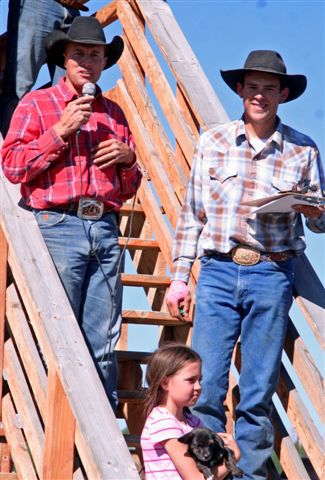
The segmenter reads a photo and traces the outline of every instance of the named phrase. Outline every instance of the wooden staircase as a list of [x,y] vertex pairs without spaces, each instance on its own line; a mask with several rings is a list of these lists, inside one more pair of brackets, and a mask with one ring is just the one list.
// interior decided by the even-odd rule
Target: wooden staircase
[[[52,262],[32,214],[18,206],[19,193],[17,188],[1,178],[0,284],[0,368],[4,373],[0,386],[1,409],[0,452],[0,480],[19,479],[130,480],[142,477],[139,437],[144,422],[142,405],[145,364],[150,353],[166,340],[191,341],[191,324],[175,321],[167,312],[164,296],[170,280],[172,238],[186,186],[194,147],[200,131],[229,119],[181,31],[167,3],[163,0],[116,0],[108,4],[95,14],[104,27],[117,20],[122,26],[126,48],[119,62],[122,77],[106,95],[120,104],[126,115],[135,138],[144,177],[135,201],[123,205],[120,216],[120,246],[127,249],[130,268],[122,276],[124,287],[139,288],[146,294],[147,310],[137,310],[137,301],[132,309],[124,310],[122,332],[118,347],[119,373],[119,409],[114,416]],[[276,437],[273,461],[269,466],[269,478],[296,480],[324,478],[324,443],[321,438],[319,424],[324,418],[322,373],[297,328],[299,322],[307,323],[320,349],[324,350],[324,331],[321,321],[324,317],[325,291],[305,256],[296,265],[295,299],[304,316],[289,323],[282,374],[274,401],[274,422]],[[226,405],[228,429],[232,430],[234,411],[237,399],[237,376],[240,369],[240,347],[238,343],[234,357]],[[130,326],[140,329],[141,325],[157,327],[157,340],[147,345],[145,351],[130,351]],[[173,84],[169,83],[145,33],[145,27],[150,30],[155,47],[159,47],[170,70]],[[197,261],[192,271],[190,287],[194,295],[198,271]],[[123,435],[116,417],[124,421],[129,431]]]

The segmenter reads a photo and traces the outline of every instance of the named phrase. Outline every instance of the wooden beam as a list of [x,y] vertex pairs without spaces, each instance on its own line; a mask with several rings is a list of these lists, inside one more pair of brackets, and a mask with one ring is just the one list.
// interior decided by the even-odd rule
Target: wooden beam
[[146,0],[137,0],[137,4],[151,32],[167,62],[195,115],[204,129],[212,127],[217,124],[229,121],[229,118],[199,63],[192,49],[187,41],[174,16],[167,2],[160,0],[155,0],[153,3]]
[[166,276],[157,276],[141,274],[127,274],[123,273],[121,276],[123,285],[126,286],[135,286],[150,287],[154,287],[167,288],[170,283],[170,277]]
[[116,20],[118,19],[117,12],[117,0],[111,0],[111,2],[107,5],[99,9],[94,15],[97,18],[101,24],[103,28],[112,23]]
[[47,383],[47,379],[44,367],[42,362],[25,314],[14,283],[7,288],[7,300],[6,305],[7,319],[17,348],[25,370],[28,376],[28,381],[31,386],[38,407],[43,417],[45,413],[45,399]]
[[181,202],[184,196],[187,183],[187,174],[189,170],[188,164],[186,162],[185,174],[176,161],[175,153],[167,136],[150,97],[145,88],[142,77],[136,68],[137,64],[129,48],[125,46],[123,54],[119,61],[119,65],[123,74],[124,80],[128,90],[138,111],[143,123],[150,134],[151,141],[154,145],[177,196]]
[[74,450],[75,424],[76,423],[60,380],[54,367],[50,365],[48,379],[47,406],[47,413],[45,419],[45,440],[44,457],[43,476],[44,480],[72,480],[73,472]]
[[145,73],[160,103],[162,109],[187,159],[190,163],[192,157],[195,145],[195,141],[190,130],[183,118],[172,91],[158,62],[142,30],[142,26],[128,3],[124,0],[119,0],[117,5],[118,11],[118,15],[126,34]]
[[115,89],[107,92],[107,96],[118,103],[121,107],[126,116],[137,146],[137,151],[146,171],[151,179],[159,198],[163,205],[170,223],[175,228],[180,210],[180,203],[177,197],[174,189],[166,173],[162,160],[158,155],[154,145],[152,143],[149,133],[143,124],[140,116],[130,96],[129,95],[123,82],[119,80]]
[[4,345],[5,327],[5,313],[6,297],[7,275],[8,253],[8,244],[3,230],[0,223],[0,419],[1,417],[1,404],[3,384],[3,378],[1,373],[3,370]]
[[322,374],[317,367],[310,352],[307,349],[295,326],[290,321],[285,342],[285,350],[294,370],[311,401],[316,411],[323,423],[325,422],[324,395],[324,380]]
[[324,327],[325,305],[325,291],[324,287],[318,278],[305,254],[304,254],[295,259],[295,271],[294,292],[296,299],[296,301],[316,338],[322,349],[325,350],[325,331]]
[[5,434],[8,441],[11,446],[13,459],[19,479],[37,480],[37,475],[34,469],[32,461],[29,454],[28,447],[20,428],[17,425],[17,420],[16,413],[9,394],[6,394],[3,400],[3,405],[2,418]]
[[149,311],[127,310],[123,310],[122,314],[123,322],[135,324],[157,325],[161,325],[177,327],[185,325],[191,325],[191,323],[183,321],[176,319],[169,314],[165,312],[155,311]]
[[39,476],[42,474],[44,439],[44,433],[30,391],[13,344],[12,339],[8,339],[5,344],[5,350],[4,365],[6,377],[9,385],[10,391],[22,424],[24,433],[29,446],[30,451]]
[[155,240],[150,240],[139,238],[135,238],[119,237],[119,245],[124,248],[126,245],[128,250],[160,250],[158,242]]
[[324,443],[320,434],[317,428],[292,381],[284,368],[282,368],[277,392],[281,400],[283,407],[287,414],[298,436],[300,441],[304,448],[318,476],[321,478],[325,465],[325,458]]

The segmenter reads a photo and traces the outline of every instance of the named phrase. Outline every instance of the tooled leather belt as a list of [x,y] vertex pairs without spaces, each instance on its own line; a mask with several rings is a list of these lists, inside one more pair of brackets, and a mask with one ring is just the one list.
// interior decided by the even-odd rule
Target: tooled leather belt
[[254,265],[262,261],[269,261],[280,262],[285,261],[296,256],[296,253],[292,250],[288,250],[280,252],[262,252],[252,247],[245,245],[239,245],[235,247],[228,253],[216,253],[220,256],[230,257],[235,263],[240,265],[249,266]]

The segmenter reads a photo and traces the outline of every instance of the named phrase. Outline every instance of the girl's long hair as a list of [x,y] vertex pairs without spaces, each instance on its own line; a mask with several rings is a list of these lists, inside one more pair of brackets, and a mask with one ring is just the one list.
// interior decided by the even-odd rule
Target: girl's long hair
[[153,353],[149,359],[146,374],[146,380],[148,387],[145,397],[144,408],[146,417],[150,414],[151,410],[162,402],[164,392],[161,386],[163,379],[174,375],[183,368],[186,363],[190,362],[190,363],[198,361],[201,362],[201,358],[199,354],[189,347],[180,343],[170,342],[166,342]]

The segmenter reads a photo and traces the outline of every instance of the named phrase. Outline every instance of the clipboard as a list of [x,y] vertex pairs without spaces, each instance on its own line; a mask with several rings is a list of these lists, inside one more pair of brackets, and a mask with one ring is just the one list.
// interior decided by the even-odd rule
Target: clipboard
[[325,206],[325,197],[321,197],[309,194],[305,194],[293,192],[286,192],[271,196],[262,198],[242,203],[243,205],[252,206],[258,207],[252,211],[255,213],[262,214],[267,213],[288,213],[294,211],[292,208],[293,205],[321,206]]

